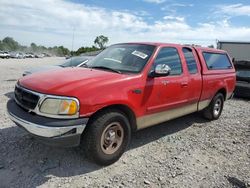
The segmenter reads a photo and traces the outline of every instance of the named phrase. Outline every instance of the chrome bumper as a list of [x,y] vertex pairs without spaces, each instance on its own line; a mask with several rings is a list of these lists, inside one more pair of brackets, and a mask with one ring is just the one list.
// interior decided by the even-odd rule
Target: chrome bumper
[[19,106],[16,103],[12,98],[7,104],[7,111],[11,120],[20,127],[24,129],[39,140],[49,145],[64,147],[69,147],[78,146],[81,141],[81,136],[88,122],[88,118],[64,119],[58,119],[50,118],[32,114],[24,110]]
[[25,130],[34,135],[43,137],[50,138],[61,136],[68,132],[75,129],[74,134],[82,134],[86,126],[85,124],[83,125],[77,125],[66,127],[49,127],[29,122],[20,118],[16,116],[10,112],[8,112],[9,116],[11,120],[24,128]]

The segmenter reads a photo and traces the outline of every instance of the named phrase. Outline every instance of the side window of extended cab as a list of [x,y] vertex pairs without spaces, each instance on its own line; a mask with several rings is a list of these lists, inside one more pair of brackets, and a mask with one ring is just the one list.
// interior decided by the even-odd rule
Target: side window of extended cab
[[169,66],[171,68],[170,75],[178,75],[182,74],[182,66],[178,51],[177,50],[176,48],[170,47],[164,47],[163,49],[162,47],[156,58],[154,62],[154,66],[156,66],[158,64],[165,64]]
[[188,48],[183,48],[182,50],[187,64],[188,70],[190,74],[194,74],[198,72],[197,68],[197,64],[193,54],[192,49]]

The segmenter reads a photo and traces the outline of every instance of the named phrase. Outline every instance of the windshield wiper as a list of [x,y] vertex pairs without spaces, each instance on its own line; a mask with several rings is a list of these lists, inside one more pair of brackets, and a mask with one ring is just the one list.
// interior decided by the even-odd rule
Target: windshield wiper
[[87,64],[88,63],[85,63],[83,64],[79,67],[90,68]]
[[94,68],[98,69],[111,70],[109,71],[115,72],[121,74],[122,72],[118,70],[107,67],[103,66],[93,66],[89,68],[93,68],[96,69]]

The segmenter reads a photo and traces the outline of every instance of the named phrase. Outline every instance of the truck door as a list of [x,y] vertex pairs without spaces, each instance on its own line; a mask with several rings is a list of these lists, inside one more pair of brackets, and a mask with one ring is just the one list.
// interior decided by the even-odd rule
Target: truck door
[[[148,87],[146,88],[150,89],[150,95],[147,101],[146,114],[150,114],[154,113],[159,119],[157,123],[165,121],[173,118],[175,118],[171,116],[179,117],[178,112],[183,113],[180,111],[173,112],[173,114],[169,113],[163,114],[163,113],[173,109],[185,107],[188,103],[189,92],[188,89],[188,76],[184,73],[183,68],[183,62],[181,62],[181,59],[177,49],[173,47],[162,47],[154,61],[154,65],[153,65],[152,69],[158,64],[164,64],[168,65],[171,69],[170,74],[167,76],[160,77],[148,78],[147,83]],[[160,119],[157,113],[160,113]]]
[[187,47],[183,47],[182,50],[184,57],[184,59],[186,63],[189,76],[188,77],[188,87],[187,85],[188,100],[189,104],[193,104],[196,103],[196,105],[199,101],[200,96],[201,94],[202,86],[201,69],[199,63],[198,57],[197,57],[195,52],[194,49]]

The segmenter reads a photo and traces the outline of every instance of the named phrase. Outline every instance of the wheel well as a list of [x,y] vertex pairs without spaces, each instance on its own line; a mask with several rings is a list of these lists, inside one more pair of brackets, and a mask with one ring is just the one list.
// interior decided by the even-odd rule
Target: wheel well
[[224,97],[224,102],[226,99],[226,94],[227,96],[226,91],[226,89],[224,88],[222,88],[215,94],[222,93]]
[[109,109],[110,110],[116,110],[120,111],[125,115],[126,115],[128,119],[132,129],[132,131],[136,131],[137,129],[136,121],[136,117],[134,113],[128,106],[120,104],[115,104],[117,105],[111,105],[103,108],[95,112],[95,113],[91,115],[90,120],[89,122],[93,120],[95,117],[97,115],[105,110]]

